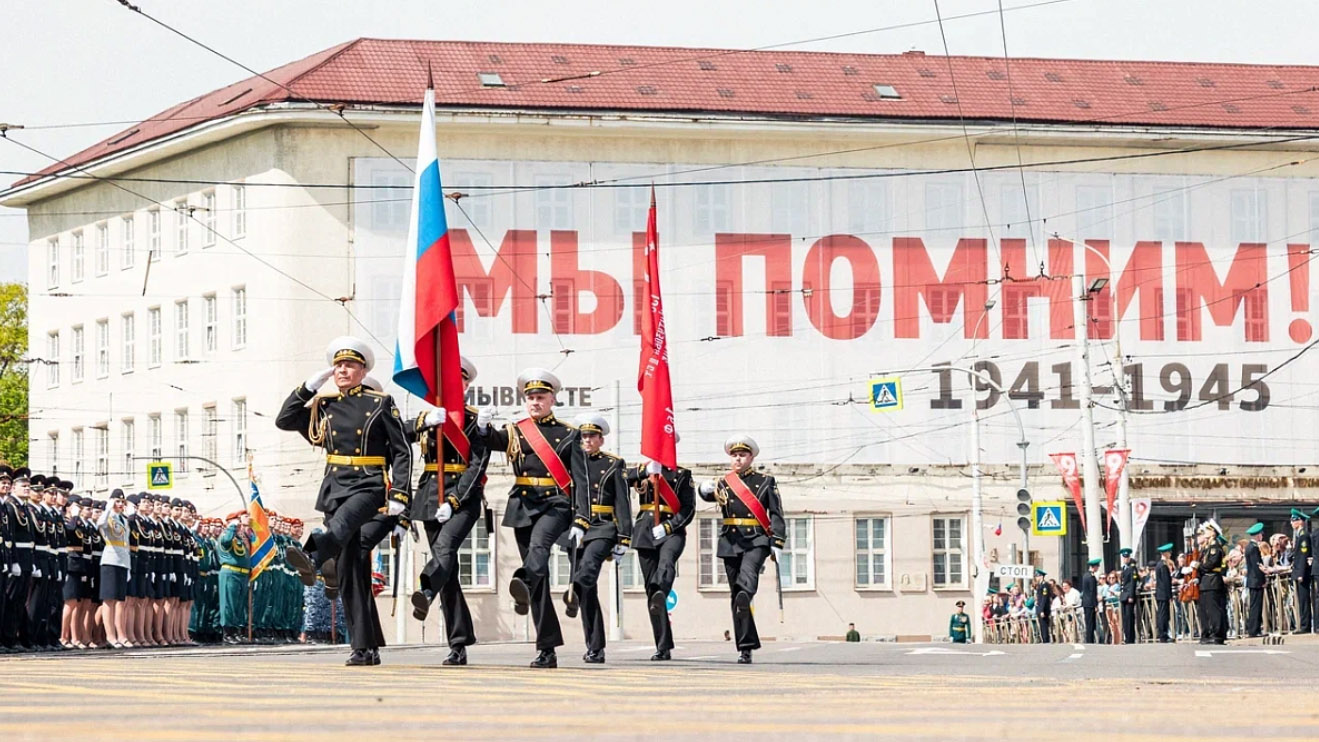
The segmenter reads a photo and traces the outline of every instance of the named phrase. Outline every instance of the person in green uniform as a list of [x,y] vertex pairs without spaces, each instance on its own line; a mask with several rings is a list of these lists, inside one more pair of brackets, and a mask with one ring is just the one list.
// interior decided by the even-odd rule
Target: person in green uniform
[[227,525],[218,542],[221,570],[219,587],[220,607],[220,620],[224,644],[238,644],[245,640],[248,621],[248,584],[250,569],[251,536],[248,512],[236,511],[226,518]]
[[965,602],[960,600],[956,602],[956,612],[950,617],[949,632],[950,639],[954,643],[968,643],[971,632],[971,623],[969,615],[965,613]]
[[845,641],[854,643],[861,641],[861,635],[856,629],[854,623],[849,623],[849,628],[845,637]]

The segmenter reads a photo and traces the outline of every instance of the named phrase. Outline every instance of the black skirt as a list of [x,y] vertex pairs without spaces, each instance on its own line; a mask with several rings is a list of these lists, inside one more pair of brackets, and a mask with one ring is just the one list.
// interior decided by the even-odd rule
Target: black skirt
[[127,589],[129,572],[128,568],[102,564],[100,571],[100,586],[99,595],[101,601],[113,600],[118,601],[124,600],[127,594]]

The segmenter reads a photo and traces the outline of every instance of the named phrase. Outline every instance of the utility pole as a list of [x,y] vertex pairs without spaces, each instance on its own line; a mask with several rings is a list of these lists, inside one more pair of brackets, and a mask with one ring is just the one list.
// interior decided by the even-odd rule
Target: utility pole
[[[980,460],[980,424],[976,400],[971,401],[973,420],[971,431],[971,449],[970,454],[972,474],[972,522],[973,548],[972,553],[977,574],[973,578],[973,595],[975,600],[974,607],[978,614],[983,600],[979,587],[982,578],[978,573],[985,569],[984,560],[985,552],[983,532],[982,497],[982,476]],[[983,621],[973,621],[974,639],[977,643],[983,642]]]
[[1088,559],[1103,559],[1103,549],[1102,522],[1100,512],[1099,470],[1095,454],[1095,438],[1088,336],[1088,313],[1087,304],[1090,298],[1084,277],[1078,273],[1072,278],[1074,321],[1076,336],[1077,360],[1080,365],[1080,376],[1078,397],[1082,415],[1082,478],[1084,489],[1084,508]]

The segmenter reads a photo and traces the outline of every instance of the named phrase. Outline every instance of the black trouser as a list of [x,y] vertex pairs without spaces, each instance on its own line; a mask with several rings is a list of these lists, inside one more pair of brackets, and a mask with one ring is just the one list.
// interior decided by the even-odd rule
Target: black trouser
[[1041,613],[1037,615],[1037,622],[1039,629],[1041,639],[1041,643],[1051,643],[1051,613]]
[[739,594],[746,594],[748,599],[753,599],[757,591],[759,578],[763,566],[771,551],[768,545],[749,549],[735,556],[722,558],[730,590],[730,599],[732,607],[735,638],[738,650],[750,650],[759,649],[761,645],[752,610],[739,612],[736,603]]
[[423,523],[432,555],[420,573],[420,587],[438,595],[449,646],[453,648],[476,644],[473,620],[460,585],[456,553],[482,515],[482,500],[476,496],[455,512],[451,519],[442,524],[432,520]]
[[62,597],[63,583],[66,576],[62,566],[58,571],[59,577],[52,576],[48,589],[47,602],[47,614],[46,618],[47,644],[53,646],[58,645],[61,639],[63,602]]
[[1170,599],[1156,599],[1156,637],[1158,641],[1171,641],[1170,626]]
[[46,572],[50,565],[42,566],[43,574],[40,579],[33,579],[26,603],[26,615],[28,642],[33,645],[40,646],[48,644],[48,603],[52,582]]
[[611,553],[614,543],[611,539],[600,538],[588,541],[577,550],[572,578],[583,628],[585,645],[590,652],[602,651],[606,644],[605,626],[598,593],[598,582],[600,573],[605,561]]
[[1262,631],[1262,617],[1264,598],[1264,590],[1261,586],[1260,588],[1248,588],[1248,594],[1249,598],[1248,615],[1246,630],[1247,635],[1253,637],[1261,635]]
[[332,504],[333,509],[326,511],[325,530],[308,538],[307,545],[310,557],[318,568],[331,558],[337,559],[336,571],[352,648],[356,650],[386,646],[371,586],[370,551],[369,541],[380,542],[392,528],[389,518],[381,518],[375,522],[381,498],[381,492],[363,492]]
[[526,583],[531,595],[530,611],[537,633],[536,646],[539,651],[553,650],[564,643],[549,583],[549,563],[550,549],[569,527],[571,522],[571,511],[566,505],[554,508],[534,517],[532,525],[513,529],[523,564],[513,575]]
[[[1293,581],[1298,607],[1298,626],[1295,633],[1307,633],[1311,631],[1312,621],[1312,593],[1311,577],[1306,579]],[[1297,558],[1305,558],[1303,555]]]
[[1132,644],[1136,643],[1136,604],[1134,600],[1129,601],[1124,599],[1121,603],[1121,624],[1122,628],[1123,642],[1128,644]]
[[1226,640],[1227,626],[1226,603],[1226,590],[1212,590],[1202,588],[1199,601],[1200,612],[1202,621],[1200,639],[1202,643],[1211,641],[1221,643]]
[[[677,532],[662,540],[657,549],[638,549],[637,553],[645,584],[648,601],[652,595],[659,594],[666,600],[676,578],[677,564],[685,546],[685,532]],[[671,650],[674,646],[670,620],[667,609],[657,614],[650,614],[650,621],[657,651]]]
[[1084,623],[1084,642],[1088,644],[1096,643],[1096,635],[1100,612],[1098,607],[1086,607],[1082,606],[1082,611]]

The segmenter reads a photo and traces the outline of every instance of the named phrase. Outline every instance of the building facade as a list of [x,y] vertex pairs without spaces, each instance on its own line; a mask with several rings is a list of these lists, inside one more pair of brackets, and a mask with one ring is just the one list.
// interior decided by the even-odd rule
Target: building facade
[[[943,635],[953,602],[984,591],[991,563],[1020,561],[1027,544],[1015,521],[1022,437],[1033,499],[1071,501],[1046,454],[1080,449],[1079,366],[1070,275],[1108,280],[1086,299],[1098,448],[1120,448],[1116,420],[1125,412],[1133,498],[1151,498],[1149,540],[1210,509],[1224,519],[1317,496],[1304,468],[1319,462],[1319,444],[1290,432],[1317,428],[1313,398],[1311,236],[1319,226],[1314,134],[1304,68],[1014,60],[1010,90],[1001,60],[693,50],[356,40],[269,73],[202,96],[146,121],[5,191],[3,203],[28,210],[33,470],[56,470],[90,491],[143,487],[146,461],[174,457],[178,491],[214,515],[238,508],[240,495],[216,463],[244,485],[249,461],[271,506],[309,517],[322,461],[300,438],[276,432],[271,419],[288,390],[322,365],[328,339],[350,333],[376,344],[379,379],[387,382],[401,276],[425,57],[436,75],[442,173],[460,288],[463,350],[481,369],[468,402],[516,416],[515,376],[523,366],[551,366],[564,378],[563,417],[594,408],[615,422],[608,448],[635,460],[640,407],[635,388],[640,237],[654,183],[682,460],[706,477],[720,471],[723,439],[741,430],[762,443],[761,464],[780,478],[789,518],[783,623],[762,633],[797,638],[841,635],[850,621],[869,637]],[[477,527],[462,562],[483,639],[520,638],[528,630],[502,591],[517,562],[512,535]],[[709,510],[703,507],[684,556],[674,617],[678,637],[717,637],[729,621]],[[1034,537],[1031,558],[1054,574],[1076,575],[1084,550],[1071,504],[1069,537]],[[634,557],[618,566],[626,636],[648,635]],[[984,557],[978,567],[972,508],[972,422],[979,426]],[[900,378],[901,409],[875,410],[872,381]],[[486,495],[499,520],[508,471],[497,455]],[[772,581],[759,596],[762,615],[774,616]],[[969,383],[963,367],[981,371],[999,386]],[[419,400],[399,398],[407,415],[424,410]],[[556,581],[566,583],[567,558],[557,555]]]

